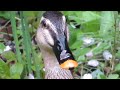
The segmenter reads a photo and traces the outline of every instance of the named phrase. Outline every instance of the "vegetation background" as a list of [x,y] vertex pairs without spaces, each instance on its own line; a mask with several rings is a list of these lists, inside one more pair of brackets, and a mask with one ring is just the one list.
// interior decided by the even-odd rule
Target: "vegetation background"
[[[120,77],[120,34],[120,15],[118,11],[61,11],[66,17],[70,32],[70,40],[69,45],[71,50],[74,55],[76,60],[79,62],[79,66],[75,69],[74,74],[74,78],[77,79],[119,79]],[[0,78],[3,79],[43,79],[44,77],[44,66],[39,48],[38,47],[34,40],[34,39],[38,25],[39,27],[39,22],[42,15],[43,11],[0,11]]]

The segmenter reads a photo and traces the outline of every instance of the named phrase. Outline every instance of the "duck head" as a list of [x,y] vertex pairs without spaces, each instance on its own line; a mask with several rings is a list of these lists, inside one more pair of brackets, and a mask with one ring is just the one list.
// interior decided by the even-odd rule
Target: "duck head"
[[[46,11],[43,15],[40,21],[40,27],[39,25],[40,32],[38,32],[42,34],[37,35],[37,37],[36,38],[39,43],[42,47],[43,48],[48,49],[52,49],[52,50],[54,53],[61,68],[68,69],[72,69],[78,66],[78,63],[76,62],[74,57],[68,45],[69,39],[69,32],[68,27],[67,25],[65,16],[60,12],[58,11]],[[40,35],[42,36],[39,36]]]

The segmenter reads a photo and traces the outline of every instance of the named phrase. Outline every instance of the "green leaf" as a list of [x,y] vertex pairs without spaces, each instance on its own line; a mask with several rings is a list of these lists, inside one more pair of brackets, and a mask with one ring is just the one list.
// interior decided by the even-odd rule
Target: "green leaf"
[[79,56],[77,60],[79,62],[85,62],[86,60],[84,54],[83,56]]
[[2,53],[2,56],[9,60],[16,60],[16,58],[15,54],[11,51],[7,51],[7,52]]
[[104,68],[105,67],[105,63],[101,62],[100,63],[101,68]]
[[117,64],[115,67],[115,71],[120,71],[120,64]]
[[5,46],[3,43],[0,43],[0,54],[4,52]]
[[39,54],[35,54],[36,60],[35,58],[36,65],[39,69],[40,71],[44,66],[42,59],[41,53],[37,53]]
[[108,79],[118,79],[119,77],[119,75],[117,74],[110,74],[108,77]]
[[100,26],[100,21],[98,20],[95,20],[82,24],[82,27],[85,27],[80,29],[86,33],[89,32],[97,32],[99,30]]
[[83,43],[82,39],[81,41],[77,41],[69,48],[74,49],[80,48]]
[[98,46],[92,49],[92,50],[95,56],[96,55],[102,53],[103,51],[111,47],[110,46],[109,44],[105,42],[106,43],[102,43]]
[[82,13],[82,17],[81,17],[85,23],[88,22],[98,19],[100,19],[100,15],[99,15],[92,11],[85,11]]
[[[91,73],[94,79],[97,78],[101,78],[100,74],[101,75],[104,75],[104,73],[99,69],[97,69]],[[104,76],[102,76],[102,77],[103,77]]]
[[100,19],[100,17],[99,13],[98,13],[94,11],[68,11],[63,13],[66,15],[67,15],[69,20],[74,20],[79,24],[85,23],[98,19]]
[[74,51],[73,52],[74,56],[77,57],[84,55],[91,50],[88,48],[81,48],[83,49],[80,48],[78,49],[77,49]]
[[4,17],[6,19],[10,19],[10,16],[9,11],[0,11],[0,17]]
[[[34,22],[35,24],[34,20],[35,22],[36,17],[38,17],[38,15],[41,15],[42,12],[38,11],[24,11],[24,14],[26,18],[28,23],[32,24]],[[40,17],[41,16],[39,16],[39,17]]]
[[14,65],[10,67],[10,73],[12,78],[16,79],[17,77],[17,79],[21,77],[20,76],[23,70],[23,64],[18,63],[14,64]]
[[0,78],[5,79],[10,78],[10,74],[8,65],[3,61],[0,59]]
[[120,58],[120,49],[116,54],[115,56],[118,58]]
[[24,15],[29,18],[32,17],[33,17],[34,19],[35,15],[34,11],[24,11]]
[[98,74],[97,77],[97,79],[107,79],[105,75],[103,74]]
[[69,29],[70,33],[69,37],[70,35],[69,40],[69,44],[70,46],[74,44],[75,43],[77,39],[77,35],[78,33],[82,33],[81,30],[72,28],[73,27],[69,26],[70,31]]
[[19,74],[15,74],[11,76],[13,80],[14,79],[20,79],[20,75]]
[[108,30],[109,30],[113,29],[114,23],[115,25],[114,15],[113,11],[102,11],[101,14],[102,18],[101,19],[100,32],[99,32],[101,36],[106,37],[104,36],[108,35]]

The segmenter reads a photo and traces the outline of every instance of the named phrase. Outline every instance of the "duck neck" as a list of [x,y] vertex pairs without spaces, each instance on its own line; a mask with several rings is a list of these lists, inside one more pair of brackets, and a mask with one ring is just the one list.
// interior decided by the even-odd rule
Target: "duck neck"
[[48,79],[73,79],[73,77],[70,71],[71,70],[62,69],[59,64],[55,56],[55,55],[51,49],[50,50],[46,49],[48,50],[43,49],[45,50],[41,50],[42,55],[43,57],[45,68],[45,78]]

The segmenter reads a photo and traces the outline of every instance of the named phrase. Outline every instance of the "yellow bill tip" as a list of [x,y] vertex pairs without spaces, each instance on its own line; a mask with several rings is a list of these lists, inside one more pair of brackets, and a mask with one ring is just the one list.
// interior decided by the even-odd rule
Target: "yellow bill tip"
[[72,60],[68,60],[66,61],[59,66],[62,68],[67,69],[71,68],[75,68],[79,65],[78,64],[76,61]]

